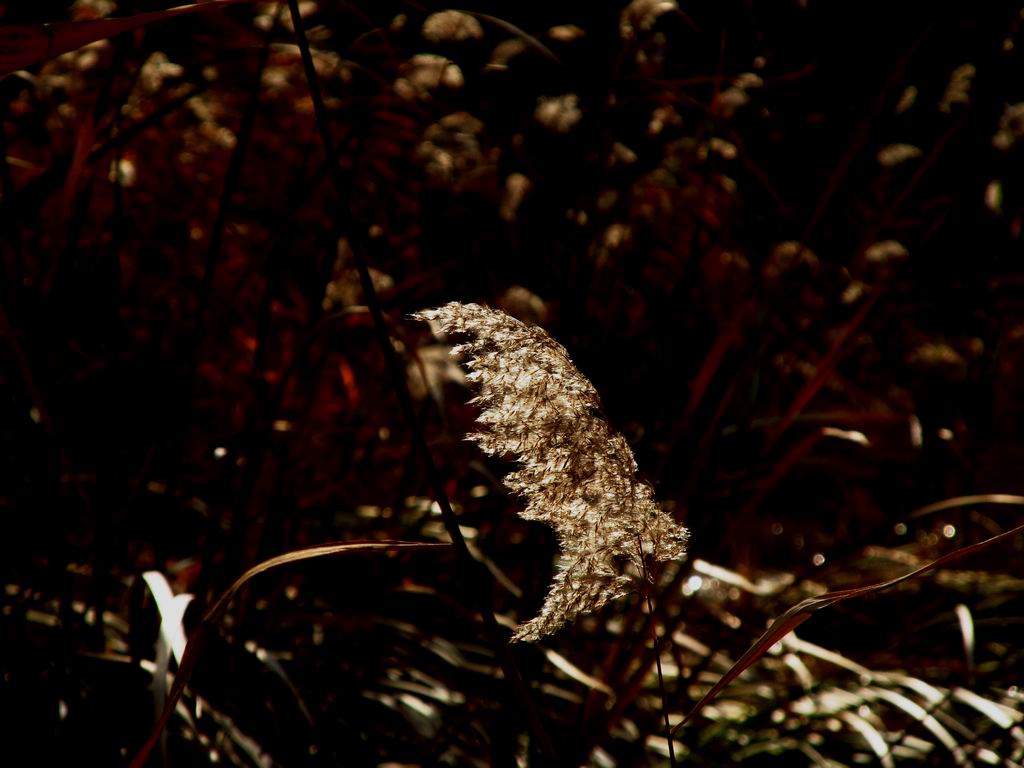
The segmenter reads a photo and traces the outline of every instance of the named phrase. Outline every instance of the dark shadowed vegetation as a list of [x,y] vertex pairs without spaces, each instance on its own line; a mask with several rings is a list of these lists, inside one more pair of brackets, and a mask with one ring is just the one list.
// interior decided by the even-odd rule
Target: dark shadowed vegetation
[[[892,580],[1024,524],[1024,8],[1018,3],[687,2],[668,0],[464,4],[461,9],[387,0],[220,1],[166,15],[169,0],[0,1],[0,751],[34,756],[33,765],[127,765],[153,734],[146,765],[543,765],[1024,766],[1024,535],[1008,535],[910,579],[840,601],[822,595]],[[600,589],[627,593],[550,634],[558,615],[511,644],[514,628],[562,603],[546,601],[560,551],[595,552],[588,527],[564,522],[588,504],[617,520],[658,520],[677,555],[687,527],[687,555],[661,563],[646,533],[600,554]],[[492,372],[515,365],[564,377],[550,387],[529,379],[530,407],[468,373],[416,312],[454,301],[487,305],[547,331],[576,363],[552,365],[539,330],[497,339],[469,327]],[[762,656],[681,727],[682,719],[779,616],[792,632],[760,647]],[[544,520],[552,498],[565,505],[554,531],[516,514]],[[486,410],[495,434],[470,443]],[[630,451],[658,506],[633,481]],[[574,423],[591,442],[576,451]]]

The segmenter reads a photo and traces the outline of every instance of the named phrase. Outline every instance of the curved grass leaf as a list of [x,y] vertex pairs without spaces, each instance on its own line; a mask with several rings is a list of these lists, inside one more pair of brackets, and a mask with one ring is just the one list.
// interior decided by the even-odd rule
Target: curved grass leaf
[[281,566],[302,561],[344,554],[372,551],[383,551],[388,552],[401,549],[425,549],[451,546],[445,543],[428,543],[393,541],[358,541],[321,545],[292,551],[265,561],[251,568],[235,581],[205,613],[196,629],[191,634],[178,667],[172,688],[164,704],[163,712],[146,742],[131,761],[130,768],[142,768],[170,718],[186,686],[206,640],[226,611],[236,593],[254,577]]
[[1024,506],[1024,496],[1009,494],[983,494],[955,497],[931,504],[916,510],[909,517],[914,519],[951,509],[984,504]]
[[906,696],[895,691],[880,687],[870,687],[862,690],[863,694],[870,699],[883,701],[901,710],[914,720],[918,722],[940,743],[949,751],[952,759],[956,765],[966,765],[968,761],[963,748],[949,730],[945,727],[926,709]]
[[464,12],[498,28],[518,38],[528,46],[533,48],[546,58],[561,66],[562,62],[552,51],[539,40],[519,27],[501,18],[481,12],[465,10]]
[[[673,728],[673,733],[690,721],[728,685],[763,656],[771,647],[807,620],[817,611],[853,597],[863,597],[889,588],[995,544],[1024,533],[1024,524],[975,544],[960,548],[900,577],[867,586],[837,591],[806,599],[793,606],[776,619],[773,623],[697,703],[682,721]],[[978,503],[982,500],[993,500],[989,497],[962,497],[960,505]],[[950,500],[945,508],[956,505]],[[1023,501],[1020,497],[1011,497]]]
[[895,763],[888,745],[883,735],[868,720],[853,712],[847,711],[839,714],[839,718],[844,721],[865,740],[878,759],[882,768],[895,768]]
[[996,726],[1005,730],[1009,730],[1024,719],[1024,715],[1012,708],[985,698],[970,690],[963,688],[955,688],[952,693],[952,698],[956,701],[971,707],[992,721]]
[[[184,616],[188,606],[194,598],[193,594],[185,593],[175,595],[165,576],[158,571],[146,571],[141,578],[152,594],[161,620],[158,638],[156,643],[155,660],[156,667],[153,678],[154,716],[159,717],[164,708],[167,692],[167,675],[172,654],[178,664],[182,662],[187,644],[187,637],[184,625]],[[166,764],[166,738],[161,736],[161,750],[165,755],[164,763]]]

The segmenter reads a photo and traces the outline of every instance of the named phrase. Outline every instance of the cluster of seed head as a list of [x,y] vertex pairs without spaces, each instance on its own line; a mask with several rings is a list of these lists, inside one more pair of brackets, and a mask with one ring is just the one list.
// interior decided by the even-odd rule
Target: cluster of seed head
[[637,480],[634,457],[625,439],[608,425],[593,385],[576,369],[565,349],[540,328],[527,325],[499,311],[474,304],[451,303],[415,316],[432,322],[439,332],[467,339],[452,350],[470,372],[467,378],[477,386],[480,432],[470,436],[487,453],[516,460],[519,468],[505,477],[505,485],[525,499],[524,518],[543,522],[555,529],[561,551],[556,575],[539,615],[517,627],[512,639],[532,642],[632,589],[637,573],[646,573],[645,561],[669,561],[683,556],[688,532],[655,504],[651,487]]

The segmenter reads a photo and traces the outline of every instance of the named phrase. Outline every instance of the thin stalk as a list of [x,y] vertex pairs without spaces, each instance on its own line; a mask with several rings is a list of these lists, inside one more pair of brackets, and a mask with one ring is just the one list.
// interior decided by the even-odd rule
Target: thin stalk
[[[6,131],[0,121],[0,227],[6,230],[6,234],[13,254],[13,278],[9,284],[11,290],[10,299],[14,299],[16,288],[23,284],[24,274],[24,267],[21,243],[21,233],[13,213],[14,185],[7,159],[8,152]],[[0,119],[5,118],[8,112],[7,105],[3,105]]]
[[638,544],[641,555],[641,566],[644,585],[643,593],[647,606],[650,619],[648,623],[653,641],[658,682],[662,706],[662,712],[671,767],[675,768],[676,764],[671,726],[669,717],[667,696],[664,681],[661,659],[661,641],[657,631],[657,620],[651,596],[651,590],[653,582],[649,576],[643,552],[642,539],[638,538]]
[[[208,245],[197,314],[201,326],[211,291],[214,268],[219,257],[228,214],[230,210],[232,196],[237,189],[256,116],[262,82],[262,77],[268,61],[271,47],[271,32],[268,31],[259,54],[255,73],[251,82],[245,110],[242,117],[234,149],[230,157],[215,220],[212,227]],[[279,3],[274,15],[275,22],[279,15],[281,7]]]
[[[435,463],[416,413],[403,368],[391,341],[387,324],[363,254],[364,233],[356,226],[350,226],[350,240],[365,299],[371,315],[379,343],[406,422],[410,430],[415,448],[425,465],[435,500],[441,509],[442,519],[452,541],[460,567],[465,573],[488,634],[505,676],[525,713],[532,736],[545,760],[555,764],[557,757],[506,642],[502,640],[491,602],[492,580],[489,573],[472,558],[447,495],[443,479]],[[338,199],[340,215],[345,211],[350,197],[340,169],[328,118],[297,0],[287,0],[306,76],[318,128]]]
[[800,241],[806,246],[853,165],[859,153],[867,143],[872,125],[878,118],[895,88],[903,82],[910,60],[930,34],[935,25],[931,22],[898,61],[878,92],[869,112],[857,125],[846,144],[846,149],[831,173],[824,189],[818,197],[817,205],[801,234]]
[[[199,353],[206,327],[206,316],[213,287],[213,282],[223,243],[224,233],[231,207],[231,201],[239,185],[257,114],[263,74],[270,56],[273,24],[264,37],[249,87],[246,102],[233,150],[228,162],[216,215],[208,241],[199,291],[195,327],[192,332],[189,350],[189,365],[184,392],[186,397],[192,397],[199,366]],[[229,532],[228,547],[229,553],[228,562],[242,561],[239,529],[244,513],[243,508],[233,521],[235,528]],[[211,530],[202,558],[203,563],[208,565],[213,562],[213,550],[219,539]],[[213,520],[213,531],[224,528],[224,511],[222,507],[220,520]],[[209,576],[213,569],[204,568],[204,578]],[[274,19],[282,13],[279,3]],[[175,471],[173,487],[179,478]],[[182,419],[182,425],[187,424],[187,419]]]

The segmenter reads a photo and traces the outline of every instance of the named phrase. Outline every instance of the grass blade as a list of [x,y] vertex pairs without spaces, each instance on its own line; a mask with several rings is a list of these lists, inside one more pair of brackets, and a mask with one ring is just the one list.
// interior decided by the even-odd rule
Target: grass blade
[[806,599],[793,606],[776,619],[768,629],[735,663],[729,670],[697,703],[680,723],[675,726],[673,733],[695,717],[705,706],[715,699],[722,690],[759,659],[775,644],[807,620],[817,611],[853,597],[863,597],[889,588],[995,544],[1024,533],[1024,524],[975,544],[960,548],[900,577],[867,586],[837,591]]
[[952,734],[927,710],[906,696],[884,688],[874,687],[864,690],[871,698],[884,701],[902,710],[926,729],[951,753],[951,757],[957,765],[964,765],[968,763],[966,756],[963,749]]
[[882,768],[895,768],[895,764],[889,747],[882,734],[869,722],[864,718],[852,712],[843,712],[838,717],[843,720],[865,740],[877,757]]
[[321,545],[292,551],[257,564],[236,580],[205,613],[196,629],[192,632],[178,667],[172,688],[164,704],[163,712],[146,742],[131,761],[130,768],[143,768],[183,693],[203,647],[210,633],[224,614],[235,594],[254,577],[281,566],[318,558],[369,551],[389,552],[401,549],[429,549],[450,546],[444,543],[428,543],[393,541],[356,541]]

